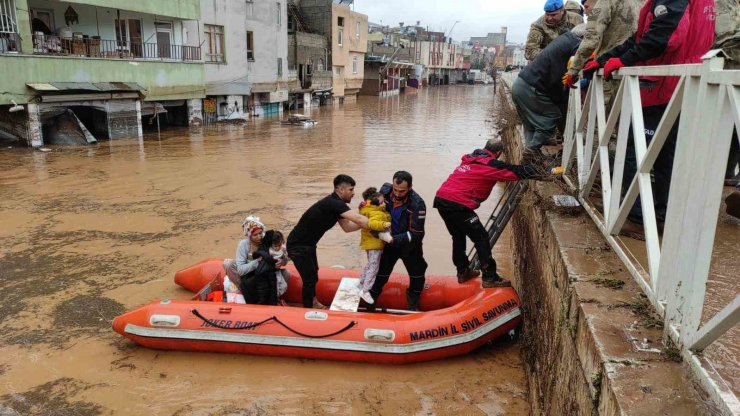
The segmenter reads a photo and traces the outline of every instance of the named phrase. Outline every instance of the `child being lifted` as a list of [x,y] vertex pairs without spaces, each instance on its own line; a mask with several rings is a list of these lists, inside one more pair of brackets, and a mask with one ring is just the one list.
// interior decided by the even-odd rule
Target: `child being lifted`
[[[374,285],[380,264],[381,255],[386,241],[390,241],[390,235],[387,231],[391,226],[391,215],[386,210],[386,206],[383,195],[378,192],[376,188],[372,187],[364,191],[362,195],[363,199],[359,207],[360,214],[368,218],[370,230],[362,229],[360,247],[367,252],[368,263],[363,269],[360,278],[360,295],[362,299],[369,304],[373,304],[374,300],[369,292]],[[377,238],[373,235],[380,233]]]

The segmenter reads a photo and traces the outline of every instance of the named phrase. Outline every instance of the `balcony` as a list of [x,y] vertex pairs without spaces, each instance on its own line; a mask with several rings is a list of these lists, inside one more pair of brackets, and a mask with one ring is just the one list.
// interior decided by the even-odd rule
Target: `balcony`
[[10,33],[0,32],[0,53],[15,53],[20,52],[21,47],[21,43],[20,36],[16,33]]
[[[114,40],[100,39],[96,36],[88,37],[84,35],[73,37],[65,37],[40,34],[33,34],[33,55],[45,55],[116,59],[161,59],[183,61],[199,61],[201,57],[201,48],[197,46],[191,46],[175,45],[167,43],[152,43],[133,40]],[[0,34],[0,51],[2,51],[2,38]]]
[[170,2],[150,2],[143,0],[127,0],[125,9],[110,8],[103,5],[109,3],[102,0],[71,1],[27,0],[27,9],[17,9],[16,0],[0,0],[0,53],[11,53],[16,52],[27,55],[59,56],[63,57],[131,60],[135,59],[188,62],[201,61],[201,50],[198,39],[197,19],[199,15],[199,2],[195,0],[178,0],[179,7],[171,7]]

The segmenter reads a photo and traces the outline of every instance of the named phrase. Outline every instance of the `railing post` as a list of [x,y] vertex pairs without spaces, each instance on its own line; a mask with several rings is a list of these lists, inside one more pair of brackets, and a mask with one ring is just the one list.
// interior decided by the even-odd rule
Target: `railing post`
[[666,322],[677,326],[678,342],[682,348],[687,347],[698,328],[704,304],[706,286],[713,249],[720,201],[723,186],[722,175],[726,166],[731,136],[723,137],[718,136],[723,104],[726,100],[726,94],[719,85],[711,85],[706,82],[706,77],[710,72],[723,69],[724,59],[707,56],[704,61],[701,78],[697,81],[694,77],[686,77],[686,86],[677,142],[667,211],[660,269],[656,287],[658,299],[666,299]]

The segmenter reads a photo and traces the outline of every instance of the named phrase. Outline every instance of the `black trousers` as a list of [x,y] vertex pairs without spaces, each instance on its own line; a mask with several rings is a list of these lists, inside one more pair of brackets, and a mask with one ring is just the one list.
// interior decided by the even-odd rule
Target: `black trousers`
[[735,171],[737,167],[740,162],[740,146],[738,143],[738,137],[737,128],[733,132],[732,140],[729,159],[728,160],[728,164],[725,176],[725,179],[732,179],[736,176]]
[[463,208],[455,210],[446,210],[438,209],[441,216],[452,238],[452,261],[458,270],[465,270],[468,266],[468,262],[466,246],[467,242],[467,238],[470,238],[476,249],[480,263],[482,268],[496,272],[496,263],[493,257],[488,233],[478,216],[472,209]]
[[245,304],[277,305],[278,298],[277,293],[277,278],[275,272],[263,274],[252,274],[247,277],[243,277],[240,289],[245,299]]
[[[658,156],[653,167],[654,182],[652,186],[656,218],[660,221],[664,221],[666,214],[677,140],[680,116],[670,131],[665,143]],[[629,132],[622,188],[624,196],[628,190],[637,172],[638,166],[632,128],[631,124]],[[642,108],[643,113],[646,143],[648,147],[667,108],[667,104]],[[639,224],[643,224],[641,199],[639,195],[628,216],[629,221]]]
[[316,251],[316,247],[300,246],[290,246],[288,249],[288,255],[293,262],[302,280],[302,299],[304,308],[313,308],[313,300],[316,295],[316,285],[318,281],[318,272],[319,268]]
[[400,248],[387,244],[384,248],[381,256],[379,270],[374,284],[370,292],[374,299],[378,299],[382,292],[384,285],[387,283],[395,265],[399,259],[404,263],[410,278],[409,287],[410,291],[417,294],[421,294],[425,283],[425,273],[428,266],[423,255],[423,249],[421,244],[415,244],[410,247]]

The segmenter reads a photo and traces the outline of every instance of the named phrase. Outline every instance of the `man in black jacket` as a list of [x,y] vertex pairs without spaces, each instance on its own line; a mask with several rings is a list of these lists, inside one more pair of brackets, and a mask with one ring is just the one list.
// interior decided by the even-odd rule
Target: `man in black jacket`
[[[380,265],[374,286],[370,291],[371,296],[377,300],[389,278],[397,261],[402,260],[409,274],[410,282],[406,294],[408,309],[412,311],[419,311],[419,298],[424,287],[427,264],[423,255],[422,241],[425,234],[424,230],[426,213],[426,207],[423,200],[412,188],[412,175],[404,170],[394,173],[393,182],[384,184],[380,191],[385,197],[387,210],[391,215],[391,241],[385,245],[380,261]],[[368,305],[368,311],[374,310],[374,305]]]
[[512,86],[513,99],[524,129],[525,145],[529,152],[536,151],[543,145],[549,141],[556,131],[559,119],[567,113],[568,88],[564,88],[562,81],[562,74],[566,72],[569,59],[578,49],[585,31],[585,25],[581,24],[557,38],[552,42],[528,65],[522,70]]

